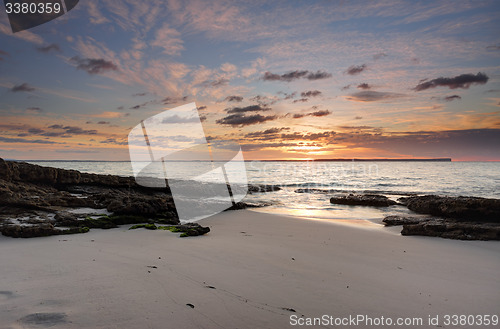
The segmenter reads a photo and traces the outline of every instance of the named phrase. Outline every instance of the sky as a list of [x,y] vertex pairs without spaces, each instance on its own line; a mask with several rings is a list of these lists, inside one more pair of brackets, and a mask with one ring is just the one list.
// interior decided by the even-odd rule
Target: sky
[[[269,159],[379,158],[425,158],[448,157],[458,161],[500,161],[500,1],[181,1],[81,0],[75,8],[59,18],[28,30],[12,33],[4,7],[0,12],[0,157],[11,159],[110,160],[129,161],[128,135],[141,121],[178,106],[195,101],[207,141],[226,141],[240,144],[246,160]],[[184,138],[181,129],[175,140]]]

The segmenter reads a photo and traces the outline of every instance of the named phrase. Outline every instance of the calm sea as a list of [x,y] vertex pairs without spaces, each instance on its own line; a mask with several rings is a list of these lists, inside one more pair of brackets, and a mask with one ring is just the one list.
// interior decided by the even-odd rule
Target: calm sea
[[[500,162],[494,162],[288,162],[265,162],[254,161],[246,163],[248,184],[265,184],[281,186],[282,190],[268,193],[248,195],[244,200],[248,202],[269,202],[274,205],[258,210],[315,219],[346,220],[380,220],[387,215],[407,212],[406,208],[395,206],[384,209],[376,209],[369,207],[354,207],[329,204],[329,194],[344,192],[380,193],[394,199],[409,194],[432,194],[456,196],[473,196],[493,198],[500,198]],[[35,164],[66,169],[72,169],[90,173],[132,176],[131,162],[91,162],[69,161],[29,161]],[[176,167],[177,178],[182,179],[183,173],[187,173],[199,165],[195,162],[169,163]],[[297,189],[318,189],[305,193],[297,193]],[[231,165],[226,170],[231,173]]]

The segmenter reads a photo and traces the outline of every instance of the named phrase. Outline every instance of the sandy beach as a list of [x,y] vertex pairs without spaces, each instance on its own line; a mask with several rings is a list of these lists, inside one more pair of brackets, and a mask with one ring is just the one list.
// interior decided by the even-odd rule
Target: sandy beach
[[[369,226],[362,228],[327,222],[313,221],[241,210],[226,212],[205,220],[201,224],[211,226],[212,232],[204,236],[183,239],[168,231],[128,230],[128,226],[110,230],[95,229],[86,234],[28,239],[0,238],[0,328],[34,328],[39,327],[72,328],[287,328],[301,319],[327,316],[346,318],[361,315],[374,318],[423,318],[422,328],[437,326],[428,324],[428,317],[451,315],[498,314],[500,302],[500,246],[499,242],[455,241],[437,238],[400,236],[397,230]],[[368,327],[365,322],[349,327]]]

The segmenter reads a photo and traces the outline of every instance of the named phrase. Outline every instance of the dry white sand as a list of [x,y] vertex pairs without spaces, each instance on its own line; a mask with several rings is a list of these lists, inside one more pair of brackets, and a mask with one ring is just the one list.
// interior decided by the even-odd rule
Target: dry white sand
[[377,318],[422,317],[426,328],[429,316],[452,314],[500,314],[500,242],[456,241],[437,238],[400,236],[394,229],[379,228],[369,229],[246,211],[230,211],[201,222],[212,228],[212,232],[204,237],[182,238],[167,231],[127,230],[128,226],[110,230],[92,230],[88,234],[29,239],[0,238],[0,328],[237,328],[290,328],[290,316],[319,317],[326,315],[342,318],[361,315]]

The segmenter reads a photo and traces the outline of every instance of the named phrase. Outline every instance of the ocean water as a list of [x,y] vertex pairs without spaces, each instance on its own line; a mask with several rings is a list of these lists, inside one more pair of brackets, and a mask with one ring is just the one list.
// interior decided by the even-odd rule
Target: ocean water
[[[412,194],[431,194],[455,196],[474,196],[492,198],[500,198],[500,162],[342,162],[321,162],[317,161],[297,162],[269,162],[251,161],[246,163],[246,176],[234,173],[243,182],[247,179],[249,184],[260,184],[275,185],[281,187],[280,191],[247,195],[244,201],[251,202],[269,202],[271,206],[260,208],[256,211],[277,213],[312,219],[357,222],[379,222],[387,215],[408,213],[407,209],[401,206],[393,206],[386,208],[378,208],[329,204],[330,194],[349,192],[357,192],[383,194],[393,199]],[[71,161],[29,161],[35,164],[66,169],[74,169],[82,172],[128,176],[133,176],[130,162],[93,162]],[[168,163],[176,169],[173,178],[181,178],[201,164],[195,162]],[[297,193],[297,189],[316,189],[305,193]],[[230,176],[233,169],[229,163],[225,168]]]

